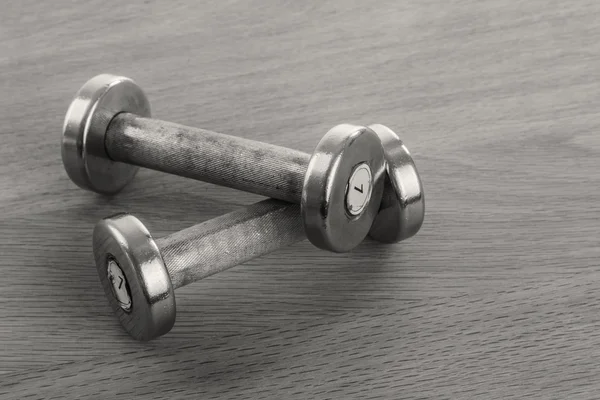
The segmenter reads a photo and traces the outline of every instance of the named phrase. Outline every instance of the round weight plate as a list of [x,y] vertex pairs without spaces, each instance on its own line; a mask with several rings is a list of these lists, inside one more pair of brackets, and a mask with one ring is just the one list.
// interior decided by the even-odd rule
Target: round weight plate
[[64,166],[70,178],[80,187],[103,194],[113,194],[119,191],[131,181],[137,171],[138,167],[112,161],[107,155],[104,142],[107,128],[113,117],[119,113],[126,112],[149,118],[151,114],[149,101],[139,86],[128,78],[105,74],[95,77],[86,82],[76,95],[70,105],[64,121],[61,151]]
[[385,154],[387,174],[385,181],[385,187],[380,209],[369,234],[373,239],[386,243],[394,243],[408,238],[416,234],[422,225],[424,218],[425,210],[424,195],[422,183],[412,158],[408,150],[395,132],[383,125],[376,124],[369,126],[380,138]]
[[365,127],[346,124],[342,124],[331,129],[318,144],[310,160],[304,182],[301,204],[304,227],[308,239],[317,247],[336,252],[346,252],[357,246],[367,235],[378,211],[383,191],[384,177],[384,156],[380,140],[374,132]]
[[98,275],[111,307],[128,333],[137,340],[149,340],[169,332],[175,322],[176,312],[174,292],[169,275],[158,248],[145,226],[134,216],[127,214],[122,214],[99,221],[93,232],[93,249]]

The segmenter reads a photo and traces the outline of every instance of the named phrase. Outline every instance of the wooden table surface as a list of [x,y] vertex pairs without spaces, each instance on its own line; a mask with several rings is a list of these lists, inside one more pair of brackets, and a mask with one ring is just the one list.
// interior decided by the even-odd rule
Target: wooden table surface
[[[0,399],[46,398],[333,399],[523,399],[596,399],[600,390],[600,243],[600,172],[600,3],[592,1],[437,0],[297,2],[293,1],[139,2],[99,1],[3,2],[0,20]],[[168,335],[145,344],[130,340],[109,310],[92,263],[91,232],[98,219],[122,210],[135,214],[159,237],[257,201],[260,197],[146,170],[123,192],[111,199],[78,189],[66,176],[60,158],[60,136],[64,114],[73,95],[86,80],[103,71],[130,76],[148,92],[155,117],[309,151],[330,127],[341,122],[386,124],[396,130],[410,148],[425,185],[427,217],[417,237],[390,247],[368,241],[349,254],[330,254],[302,242],[177,291],[178,322]]]

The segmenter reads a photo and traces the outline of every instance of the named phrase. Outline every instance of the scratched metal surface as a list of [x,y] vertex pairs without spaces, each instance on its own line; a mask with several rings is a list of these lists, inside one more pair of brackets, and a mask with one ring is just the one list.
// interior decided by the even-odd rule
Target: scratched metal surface
[[[201,4],[192,1],[124,2],[104,1],[3,2],[0,22],[0,398],[250,398],[323,399],[372,398],[595,399],[600,389],[599,225],[600,167],[600,4],[591,1],[427,0],[363,2],[224,1]],[[341,122],[382,123],[397,129],[413,153],[426,188],[427,216],[419,236],[393,247],[368,242],[349,254],[332,254],[316,250],[306,241],[181,289],[177,294],[179,316],[173,331],[158,341],[135,343],[122,332],[106,304],[92,264],[91,235],[94,222],[119,210],[135,213],[159,237],[258,200],[257,196],[144,170],[119,197],[106,198],[79,190],[67,178],[60,163],[59,132],[69,100],[84,81],[101,71],[131,76],[147,90],[155,117],[309,151],[330,127]]]
[[304,179],[310,159],[310,154],[292,149],[229,135],[217,134],[211,131],[196,128],[190,129],[179,124],[143,118],[130,114],[123,113],[114,118],[108,128],[105,141],[107,153],[111,159],[155,170],[196,179],[202,176],[202,181],[291,202],[300,204]]

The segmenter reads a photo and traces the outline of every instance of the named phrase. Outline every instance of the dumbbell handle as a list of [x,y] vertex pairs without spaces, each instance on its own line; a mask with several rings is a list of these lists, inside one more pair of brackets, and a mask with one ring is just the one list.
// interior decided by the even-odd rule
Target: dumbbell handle
[[130,113],[122,113],[115,116],[110,123],[106,132],[105,147],[108,156],[113,160],[220,185],[298,204],[301,200],[303,183],[310,158],[310,154],[278,146],[154,119],[140,117]]
[[223,215],[156,240],[157,245],[168,271],[173,289],[179,288],[195,281],[302,240],[306,238],[300,216],[299,205],[276,200],[268,199],[254,204],[248,207]]

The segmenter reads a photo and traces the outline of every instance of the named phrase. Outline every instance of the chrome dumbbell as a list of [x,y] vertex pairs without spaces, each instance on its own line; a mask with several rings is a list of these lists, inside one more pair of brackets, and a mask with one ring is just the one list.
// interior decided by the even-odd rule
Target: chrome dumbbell
[[[308,239],[318,247],[338,252],[348,251],[358,245],[370,231],[372,237],[385,242],[401,240],[414,234],[421,226],[424,214],[422,185],[411,157],[397,136],[386,127],[378,125],[368,128],[344,124],[332,128],[318,144],[312,156],[298,151],[149,118],[150,105],[142,90],[131,79],[110,75],[100,75],[85,83],[69,107],[63,129],[62,154],[64,166],[72,180],[81,187],[104,194],[117,193],[131,180],[140,166],[218,184],[300,204],[303,224]],[[390,149],[386,149],[385,156],[395,158],[385,160],[380,142],[390,137]],[[388,178],[382,173],[387,164]]]

